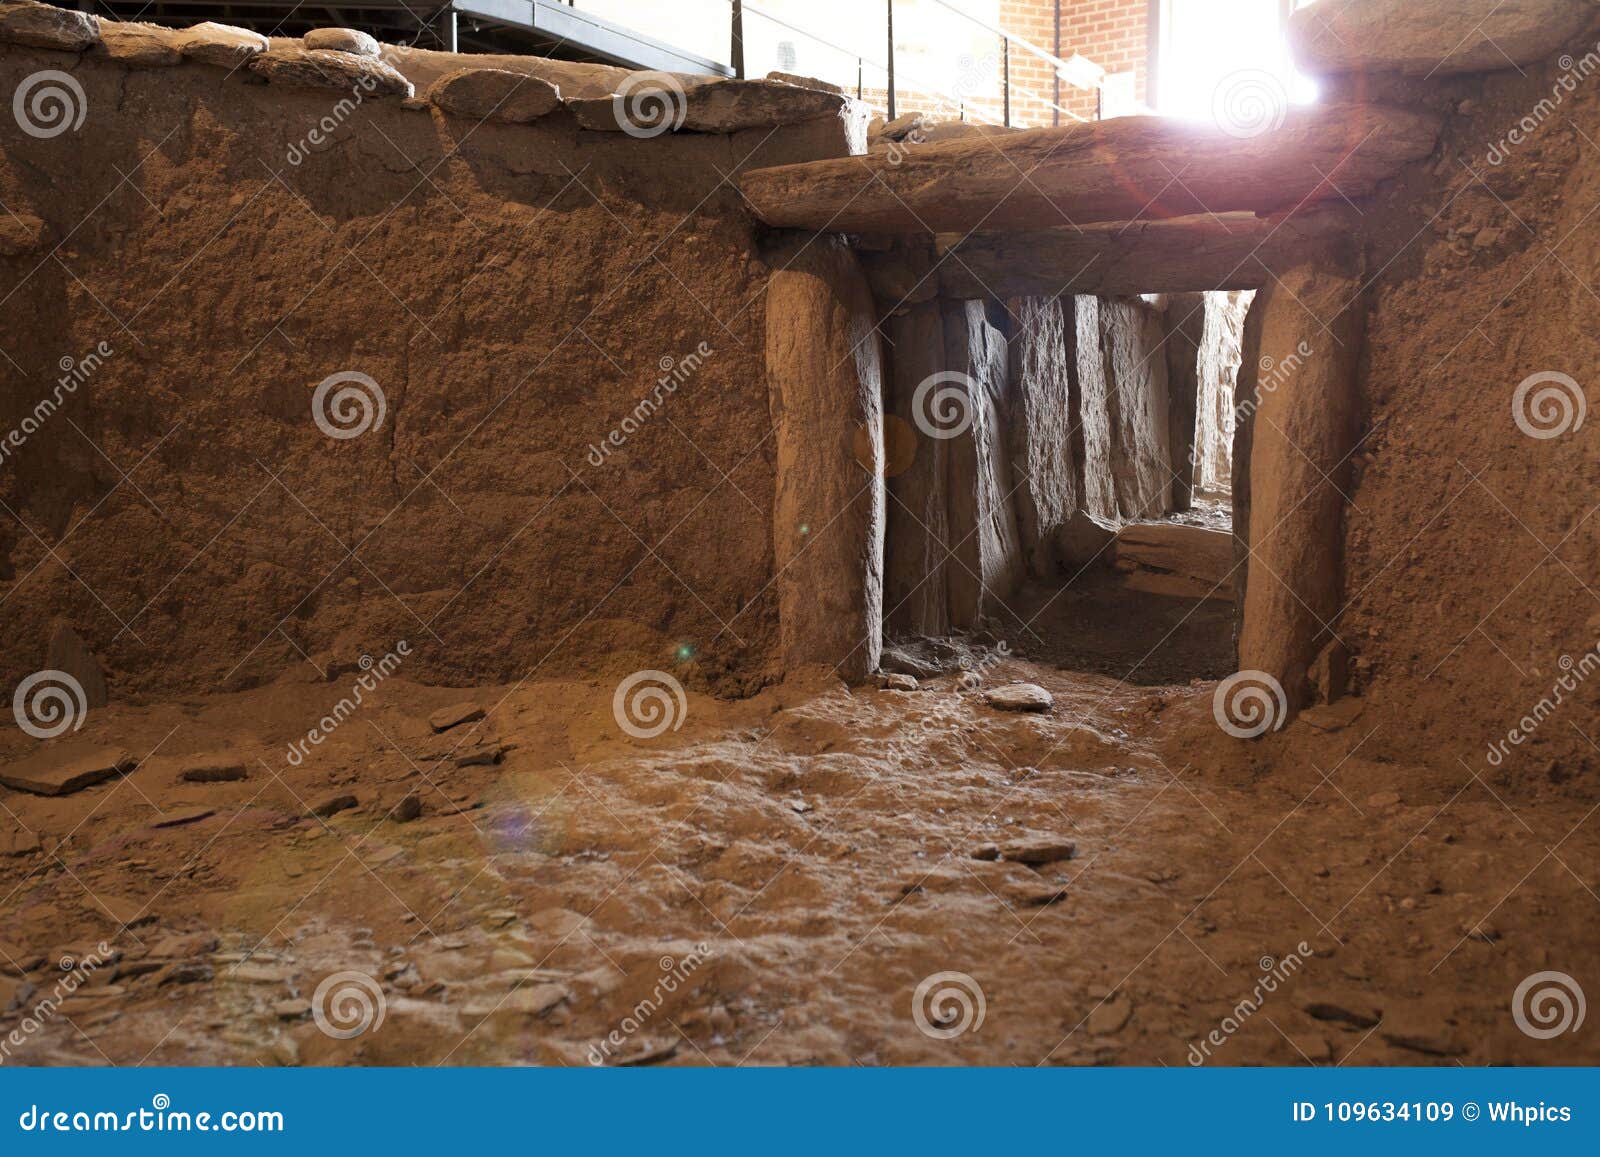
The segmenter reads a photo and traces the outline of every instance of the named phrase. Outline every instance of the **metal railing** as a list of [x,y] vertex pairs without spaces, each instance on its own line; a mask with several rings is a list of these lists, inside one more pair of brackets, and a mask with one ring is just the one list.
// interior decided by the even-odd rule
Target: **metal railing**
[[[1001,73],[999,87],[1000,123],[1009,127],[1013,122],[1014,92],[1049,110],[1057,123],[1063,118],[1080,122],[1090,119],[1060,103],[1060,81],[1081,89],[1097,89],[1105,71],[1080,55],[1065,60],[1013,32],[975,17],[947,0],[927,0],[965,20],[996,39]],[[731,9],[730,35],[730,61],[736,76],[745,77],[745,16],[750,14],[856,59],[857,97],[866,97],[865,75],[869,67],[883,75],[887,119],[894,119],[899,111],[899,97],[903,90],[940,97],[954,104],[961,118],[966,120],[971,107],[985,104],[967,91],[952,90],[943,83],[908,74],[898,60],[895,26],[896,0],[880,0],[884,7],[885,51],[882,59],[840,45],[812,31],[790,22],[746,0],[729,0]],[[1048,97],[1013,81],[1012,54],[1015,49],[1039,60],[1049,68],[1056,83]]]
[[[1077,53],[1066,59],[1007,29],[979,18],[949,0],[861,0],[854,17],[854,45],[849,32],[818,31],[803,18],[772,10],[784,0],[707,0],[691,9],[671,9],[679,24],[663,19],[663,8],[634,9],[619,0],[449,0],[439,12],[440,41],[450,50],[456,47],[456,18],[531,32],[595,57],[632,67],[742,78],[750,72],[796,71],[796,67],[750,67],[753,45],[779,46],[793,59],[798,41],[824,60],[798,70],[839,85],[881,109],[891,121],[909,104],[918,110],[1012,127],[1020,104],[1055,124],[1084,121],[1099,115],[1099,90],[1105,71]],[[925,74],[942,69],[914,47],[919,31],[928,45],[953,41],[971,44],[975,52],[961,55],[963,77],[955,84]],[[1014,58],[1025,57],[1044,65],[1050,91],[1040,92],[1017,79]],[[1062,95],[1062,84],[1097,94],[1089,116],[1067,105]],[[724,4],[727,17],[726,61],[716,59],[716,26],[705,21]],[[929,20],[935,7],[948,15],[944,27],[931,34]],[[882,54],[860,42],[875,36],[872,25],[882,29]],[[973,30],[969,41],[953,30],[957,24]],[[869,12],[880,5],[881,25]]]

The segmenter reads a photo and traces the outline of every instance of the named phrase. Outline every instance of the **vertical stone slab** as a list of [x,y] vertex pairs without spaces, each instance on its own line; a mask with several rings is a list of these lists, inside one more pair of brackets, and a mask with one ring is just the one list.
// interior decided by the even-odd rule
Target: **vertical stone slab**
[[988,322],[983,301],[944,302],[943,319],[947,368],[967,394],[966,428],[949,440],[948,475],[948,514],[953,555],[947,570],[951,623],[957,627],[972,627],[982,616],[994,613],[1021,581],[1023,566],[1012,501],[1013,482],[1001,419],[1006,408],[1008,357],[1006,338]]
[[1170,460],[1173,473],[1171,507],[1175,512],[1192,509],[1197,480],[1196,428],[1201,392],[1200,359],[1206,325],[1207,295],[1202,293],[1175,294],[1168,299],[1164,317],[1165,341],[1164,349],[1167,366],[1168,388],[1168,433]]
[[1072,329],[1074,374],[1074,410],[1078,431],[1074,449],[1080,466],[1082,505],[1088,514],[1105,522],[1119,521],[1112,457],[1112,429],[1107,377],[1101,338],[1101,301],[1094,296],[1080,295],[1074,298],[1074,324]]
[[950,624],[946,571],[950,544],[947,511],[948,440],[927,435],[917,415],[917,390],[929,382],[928,392],[939,388],[934,378],[944,369],[944,340],[941,309],[937,301],[915,305],[888,320],[890,380],[887,402],[888,493],[884,607],[889,634],[896,636],[940,636],[948,633]]
[[1337,617],[1342,583],[1344,509],[1351,476],[1350,456],[1358,417],[1357,377],[1364,327],[1359,281],[1303,265],[1281,276],[1258,295],[1247,325],[1247,359],[1239,378],[1249,378],[1255,411],[1250,444],[1248,493],[1249,559],[1239,657],[1240,668],[1265,671],[1281,682],[1292,707],[1306,702],[1309,670]]
[[1204,329],[1199,356],[1200,400],[1196,436],[1196,486],[1204,492],[1227,493],[1231,485],[1233,458],[1231,451],[1237,378],[1243,355],[1241,345],[1244,322],[1254,291],[1225,291],[1205,293]]
[[1264,298],[1258,293],[1247,312],[1241,338],[1241,364],[1233,390],[1232,481],[1232,505],[1235,570],[1235,600],[1234,639],[1236,647],[1243,633],[1249,578],[1250,514],[1252,505],[1251,458],[1257,401],[1257,375],[1263,331]]
[[808,664],[825,664],[847,680],[861,680],[876,669],[881,654],[885,511],[882,360],[873,299],[854,255],[838,239],[819,237],[776,256],[766,298],[766,362],[776,445],[774,539],[781,653],[786,672]]
[[1030,573],[1040,577],[1053,577],[1059,569],[1051,544],[1053,533],[1068,522],[1079,503],[1078,471],[1073,445],[1076,425],[1071,396],[1071,364],[1067,334],[1070,304],[1064,309],[1060,298],[1027,297],[1014,299],[1008,304],[1014,326],[1009,345],[1012,411],[1007,433],[1015,490],[1014,504],[1021,548]]
[[1117,510],[1123,519],[1158,518],[1171,509],[1171,477],[1168,432],[1168,388],[1165,357],[1160,348],[1164,336],[1159,312],[1139,299],[1116,298],[1102,300],[1100,307],[1102,348],[1112,435],[1111,458]]

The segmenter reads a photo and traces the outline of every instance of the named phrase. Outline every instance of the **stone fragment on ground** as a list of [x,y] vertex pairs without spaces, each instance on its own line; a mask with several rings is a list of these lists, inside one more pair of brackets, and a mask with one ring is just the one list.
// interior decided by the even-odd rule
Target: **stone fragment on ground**
[[1118,530],[1114,550],[1114,565],[1122,571],[1149,571],[1188,580],[1198,597],[1231,597],[1234,588],[1233,577],[1236,569],[1233,536],[1230,532],[1173,522],[1131,522]]
[[359,800],[354,794],[340,793],[325,798],[311,807],[311,814],[320,818],[328,818],[338,813],[359,806]]
[[1041,837],[1021,840],[1003,844],[997,850],[1003,860],[1029,865],[1039,865],[1073,859],[1076,851],[1075,842],[1068,840]]
[[1303,722],[1319,731],[1328,732],[1337,731],[1349,726],[1362,714],[1365,704],[1361,699],[1343,699],[1331,704],[1320,704],[1303,710],[1298,717]]
[[1053,695],[1044,688],[1032,683],[1017,683],[995,688],[985,693],[985,702],[996,710],[1019,712],[1048,712],[1053,706]]
[[183,782],[198,783],[238,782],[247,778],[247,766],[241,758],[223,754],[210,754],[183,758],[178,777]]
[[499,764],[507,752],[514,749],[514,745],[498,741],[487,741],[454,755],[454,762],[457,767],[487,766]]
[[207,807],[189,807],[166,812],[151,824],[151,828],[170,828],[189,825],[199,822],[216,814],[215,809]]
[[34,854],[42,851],[42,844],[36,833],[25,830],[0,831],[0,857],[17,857]]
[[85,750],[80,747],[70,752],[65,748],[48,746],[21,760],[0,766],[0,784],[30,793],[53,796],[70,794],[132,770],[138,763],[128,750],[109,746]]
[[429,717],[429,725],[436,732],[443,732],[460,725],[485,718],[485,710],[475,702],[463,701],[435,711]]
[[932,678],[937,676],[941,669],[937,664],[924,659],[908,650],[897,647],[884,647],[880,662],[880,668],[887,673],[908,675],[918,679]]
[[470,1027],[490,1018],[543,1016],[570,997],[570,991],[562,984],[523,985],[502,997],[481,999],[468,1003],[462,1010],[462,1022]]
[[1393,1047],[1435,1058],[1447,1058],[1461,1056],[1468,1051],[1466,1043],[1452,1026],[1443,1017],[1447,1010],[1433,1005],[1422,1005],[1416,1008],[1403,1007],[1385,1010],[1378,1032],[1379,1037]]
[[1379,1024],[1383,1014],[1382,1009],[1368,999],[1358,994],[1329,991],[1312,991],[1301,995],[1299,1002],[1300,1009],[1315,1019],[1339,1024],[1354,1028],[1367,1029]]
[[918,690],[919,684],[915,676],[898,672],[889,672],[882,676],[881,684],[884,690],[903,692],[911,692]]

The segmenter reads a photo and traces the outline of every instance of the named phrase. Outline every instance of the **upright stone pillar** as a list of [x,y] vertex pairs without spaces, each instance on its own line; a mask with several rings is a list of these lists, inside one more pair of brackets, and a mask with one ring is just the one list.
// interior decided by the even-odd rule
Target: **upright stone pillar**
[[1207,323],[1207,295],[1203,293],[1173,295],[1168,301],[1165,316],[1165,354],[1167,363],[1169,448],[1173,475],[1171,501],[1172,511],[1191,510],[1200,470],[1196,452],[1196,433],[1200,396],[1200,356]]
[[1013,481],[1002,422],[1008,386],[1008,351],[1004,335],[988,322],[984,301],[944,301],[943,322],[947,367],[956,377],[949,383],[968,395],[957,434],[949,439],[948,509],[953,557],[946,569],[952,625],[963,628],[974,627],[982,616],[993,614],[1020,584],[1023,576],[1021,549],[1012,502]]
[[878,667],[882,638],[885,511],[882,359],[873,298],[854,254],[836,237],[814,237],[775,255],[766,300],[766,363],[776,447],[774,541],[782,663],[787,672],[812,663],[826,665],[848,680],[859,682]]
[[1239,669],[1264,671],[1280,681],[1293,708],[1307,701],[1308,669],[1336,623],[1343,584],[1344,509],[1352,472],[1350,460],[1358,418],[1358,370],[1366,318],[1358,280],[1320,267],[1300,266],[1280,277],[1256,297],[1246,325],[1245,359],[1239,378],[1241,404],[1254,410],[1245,439],[1249,468],[1245,485],[1249,559],[1239,651]]
[[[936,376],[944,370],[944,339],[941,308],[936,301],[914,305],[889,319],[891,381],[888,393],[888,489],[885,615],[890,634],[908,636],[942,636],[949,632],[950,620],[946,573],[950,548],[947,485],[949,441],[926,433],[929,398],[941,386]],[[919,393],[923,417],[918,421]]]
[[1045,578],[1056,577],[1059,568],[1052,545],[1056,532],[1069,522],[1079,503],[1078,467],[1074,450],[1075,421],[1070,388],[1072,370],[1067,329],[1071,323],[1071,299],[1030,297],[1013,299],[1007,306],[1015,321],[1010,343],[1010,371],[1013,408],[1007,432],[1015,487],[1015,508],[1022,549],[1032,575]]

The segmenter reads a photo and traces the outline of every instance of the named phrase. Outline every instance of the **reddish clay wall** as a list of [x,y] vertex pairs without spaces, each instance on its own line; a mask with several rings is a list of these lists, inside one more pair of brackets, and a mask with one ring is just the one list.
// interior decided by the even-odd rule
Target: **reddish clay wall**
[[[777,163],[780,134],[677,133],[649,140],[579,129],[563,110],[532,124],[480,123],[392,97],[340,112],[330,140],[293,164],[291,154],[346,93],[266,87],[248,73],[196,64],[132,71],[90,56],[4,46],[0,90],[9,94],[41,70],[71,71],[87,112],[79,128],[44,140],[0,116],[0,199],[13,217],[0,258],[0,436],[21,427],[71,364],[85,376],[4,458],[0,486],[0,679],[8,687],[44,663],[51,630],[64,622],[90,644],[119,696],[239,687],[411,642],[411,677],[432,682],[511,680],[532,672],[662,667],[729,694],[750,689],[774,674],[771,423],[763,354],[767,273],[736,190],[721,177],[744,163]],[[384,420],[355,438],[332,438],[313,421],[314,390],[337,373],[363,373],[383,392]]]

